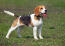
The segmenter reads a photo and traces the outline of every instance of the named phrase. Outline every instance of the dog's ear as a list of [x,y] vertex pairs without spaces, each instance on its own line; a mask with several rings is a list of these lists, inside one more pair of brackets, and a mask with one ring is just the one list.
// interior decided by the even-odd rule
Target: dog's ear
[[34,10],[35,15],[38,16],[39,14],[39,7],[36,7]]

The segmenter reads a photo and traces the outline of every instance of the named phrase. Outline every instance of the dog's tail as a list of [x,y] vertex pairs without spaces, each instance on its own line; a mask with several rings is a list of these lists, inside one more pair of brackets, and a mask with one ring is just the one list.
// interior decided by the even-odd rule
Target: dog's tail
[[19,17],[13,13],[9,11],[4,10],[4,14],[5,13],[9,15]]

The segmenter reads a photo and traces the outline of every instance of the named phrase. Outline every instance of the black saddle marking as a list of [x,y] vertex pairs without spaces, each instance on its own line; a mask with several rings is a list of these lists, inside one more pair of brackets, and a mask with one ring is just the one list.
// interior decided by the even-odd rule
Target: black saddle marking
[[20,19],[26,26],[30,26],[29,25],[31,21],[31,17],[29,16],[21,16]]

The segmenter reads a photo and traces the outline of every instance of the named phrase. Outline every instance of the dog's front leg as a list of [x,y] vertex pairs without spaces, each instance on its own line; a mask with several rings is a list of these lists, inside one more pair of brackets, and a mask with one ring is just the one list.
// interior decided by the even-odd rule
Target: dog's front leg
[[33,33],[34,39],[38,40],[37,35],[37,27],[33,27]]
[[38,28],[39,38],[42,39],[43,39],[42,34],[41,36],[42,26],[41,24]]

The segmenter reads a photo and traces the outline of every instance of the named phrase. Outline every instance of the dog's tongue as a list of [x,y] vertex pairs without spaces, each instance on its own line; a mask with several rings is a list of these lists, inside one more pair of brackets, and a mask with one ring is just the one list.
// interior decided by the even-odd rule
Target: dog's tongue
[[47,14],[44,14],[42,15],[44,19],[47,19]]
[[48,14],[43,14],[44,17],[48,16],[46,15]]

